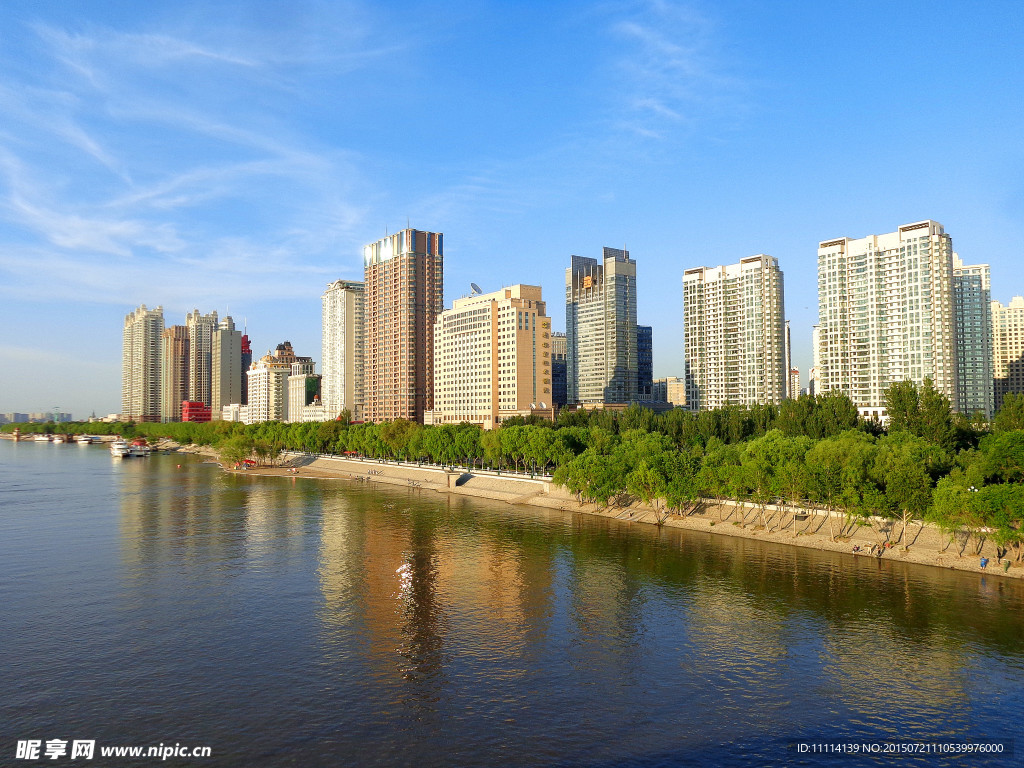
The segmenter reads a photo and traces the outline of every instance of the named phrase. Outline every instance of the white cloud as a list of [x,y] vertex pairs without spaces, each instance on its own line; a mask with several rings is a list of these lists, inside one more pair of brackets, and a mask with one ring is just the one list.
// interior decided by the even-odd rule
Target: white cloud
[[[35,24],[41,63],[26,70],[0,55],[0,108],[11,118],[0,134],[0,293],[73,299],[88,291],[90,300],[131,305],[143,285],[189,304],[206,300],[217,304],[308,293],[311,277],[318,283],[344,270],[340,253],[358,253],[351,242],[366,215],[365,197],[357,195],[362,175],[358,153],[318,146],[301,123],[289,119],[295,96],[288,88],[295,69],[346,59],[342,69],[359,67],[379,55],[379,47],[361,55],[332,54],[328,38],[345,51],[370,31],[362,21],[345,27],[282,31],[282,35],[248,33],[236,24],[218,41],[216,28],[192,37],[184,33],[129,32],[93,27],[72,33],[54,25]],[[280,40],[296,33],[321,42],[308,49]]]
[[714,22],[687,4],[653,0],[630,6],[626,12],[610,24],[611,35],[621,43],[615,62],[618,75],[618,97],[623,113],[619,123],[622,128],[644,137],[661,138],[681,128],[690,128],[734,99],[740,90],[740,82],[728,75],[718,50]]

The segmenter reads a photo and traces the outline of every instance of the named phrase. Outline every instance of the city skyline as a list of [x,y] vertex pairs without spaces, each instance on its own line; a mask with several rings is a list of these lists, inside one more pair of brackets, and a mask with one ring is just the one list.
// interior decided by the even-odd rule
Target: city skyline
[[[637,258],[637,323],[654,327],[654,377],[683,376],[681,276],[685,270],[771,253],[786,275],[795,365],[805,380],[811,364],[810,328],[817,320],[816,255],[818,242],[885,231],[894,222],[941,221],[964,263],[991,265],[991,298],[1006,304],[1024,289],[1014,244],[1024,233],[1024,193],[1018,180],[1023,68],[1007,17],[1021,14],[1015,5],[862,4],[850,9],[799,3],[765,7],[698,3],[532,3],[474,8],[372,4],[181,4],[172,9],[113,2],[102,7],[50,5],[0,8],[7,35],[0,57],[6,123],[0,134],[0,322],[8,332],[2,348],[10,364],[0,376],[0,411],[62,410],[79,416],[120,410],[119,318],[145,303],[176,319],[196,307],[234,317],[260,355],[286,337],[300,350],[319,350],[322,286],[336,280],[362,280],[362,246],[407,226],[446,233],[445,307],[478,283],[486,293],[518,283],[542,286],[556,331],[565,331],[556,297],[569,256],[620,246]],[[952,33],[941,46],[912,45],[923,19]],[[402,113],[425,116],[410,129]],[[33,370],[32,387],[13,371]],[[403,35],[390,34],[400,17]]]

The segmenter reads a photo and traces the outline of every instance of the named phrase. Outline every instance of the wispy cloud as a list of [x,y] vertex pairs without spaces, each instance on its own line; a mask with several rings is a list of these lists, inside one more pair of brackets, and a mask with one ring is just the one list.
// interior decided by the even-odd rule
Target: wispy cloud
[[[137,300],[140,285],[149,285],[156,294],[151,304],[188,293],[187,305],[209,297],[218,304],[307,292],[311,275],[318,282],[340,272],[338,254],[349,248],[366,213],[365,197],[357,193],[362,177],[359,153],[324,146],[290,115],[295,111],[295,80],[338,63],[330,77],[374,60],[381,48],[362,44],[372,29],[365,20],[281,31],[279,36],[235,24],[218,39],[216,30],[128,31],[93,26],[72,31],[53,24],[33,23],[35,65],[28,69],[0,53],[0,108],[8,118],[0,136],[0,292],[69,298],[88,290],[91,299],[123,304]],[[294,44],[296,34],[311,44]],[[355,56],[337,51],[365,51]]]
[[610,24],[610,33],[621,44],[615,62],[618,78],[618,96],[621,108],[619,126],[644,137],[661,138],[681,128],[693,128],[705,116],[719,111],[724,103],[733,103],[741,90],[741,82],[728,74],[717,41],[714,21],[688,4],[658,0],[649,0],[620,9]]

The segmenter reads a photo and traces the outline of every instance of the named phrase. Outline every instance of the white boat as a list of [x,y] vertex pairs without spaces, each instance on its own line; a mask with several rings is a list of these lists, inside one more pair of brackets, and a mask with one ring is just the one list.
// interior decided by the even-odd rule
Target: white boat
[[62,444],[66,442],[66,438],[62,435],[54,435],[52,441],[54,443],[58,444]]
[[88,435],[83,434],[76,437],[76,442],[81,445],[87,445],[98,441],[94,436]]
[[50,442],[50,436],[46,434],[36,434],[33,439],[36,442]]
[[137,457],[145,457],[150,455],[152,449],[144,438],[137,438],[129,445],[129,455]]
[[113,457],[126,457],[130,455],[130,450],[127,442],[119,438],[110,444],[110,451]]

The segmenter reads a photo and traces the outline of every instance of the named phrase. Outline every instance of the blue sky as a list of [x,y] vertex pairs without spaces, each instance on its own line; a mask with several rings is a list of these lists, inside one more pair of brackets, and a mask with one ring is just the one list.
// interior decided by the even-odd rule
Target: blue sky
[[931,217],[943,223],[966,263],[991,263],[994,299],[1024,294],[1024,69],[1019,35],[1024,9],[1012,2],[598,2],[290,2],[9,2],[0,7],[0,413],[60,408],[80,416],[119,410],[122,317],[139,304],[163,305],[167,324],[180,323],[193,307],[246,319],[256,354],[290,339],[298,353],[320,358],[320,294],[330,280],[361,279],[361,246],[406,225],[445,233],[447,306],[477,281],[485,291],[518,282],[542,285],[556,329],[564,328],[564,270],[571,254],[598,256],[603,245],[628,247],[638,264],[639,322],[654,325],[656,376],[681,374],[681,274],[688,267],[729,263],[761,251],[780,258],[796,359],[806,384],[811,326],[816,320],[816,245],[822,239],[892,231],[900,224]]

